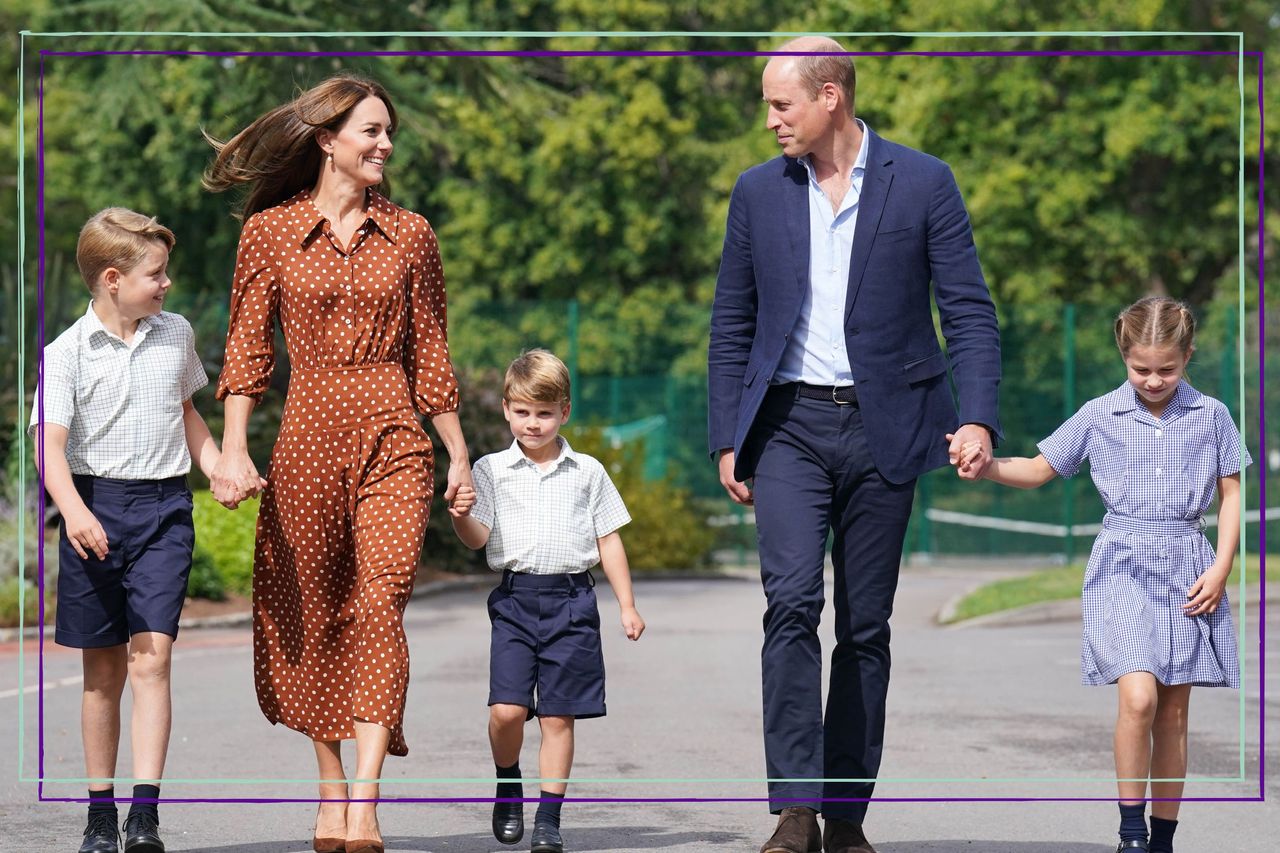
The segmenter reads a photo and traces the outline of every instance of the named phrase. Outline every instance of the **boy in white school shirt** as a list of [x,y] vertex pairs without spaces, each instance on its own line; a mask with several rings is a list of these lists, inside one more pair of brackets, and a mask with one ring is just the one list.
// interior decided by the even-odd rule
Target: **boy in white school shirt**
[[218,462],[219,449],[189,398],[209,380],[195,351],[192,328],[182,316],[161,310],[171,283],[166,270],[175,235],[153,218],[122,208],[108,208],[93,216],[80,231],[76,262],[93,299],[84,315],[46,347],[29,432],[38,434],[36,460],[45,487],[61,512],[55,642],[81,650],[84,673],[81,724],[89,789],[89,816],[80,853],[117,853],[120,842],[113,785],[120,732],[120,699],[127,679],[132,689],[133,802],[124,826],[125,853],[162,853],[157,804],[171,725],[170,660],[190,571],[194,536],[191,494],[184,481],[193,457],[207,476]]
[[[605,715],[604,675],[599,616],[590,568],[599,562],[618,600],[622,627],[630,640],[638,640],[646,625],[634,606],[628,562],[618,529],[631,520],[621,498],[602,465],[592,457],[573,451],[558,431],[570,416],[570,381],[566,365],[545,349],[526,351],[507,368],[502,406],[515,440],[509,449],[480,458],[473,467],[474,490],[462,486],[454,500],[452,522],[460,539],[471,549],[485,547],[489,567],[504,574],[488,600],[491,632],[489,735],[498,779],[496,799],[492,817],[493,834],[502,844],[516,844],[523,835],[523,791],[518,760],[526,720],[537,715],[542,733],[538,773],[544,779],[568,779],[574,752],[574,720]],[[567,782],[543,782],[531,839],[531,853],[563,853],[559,814]]]

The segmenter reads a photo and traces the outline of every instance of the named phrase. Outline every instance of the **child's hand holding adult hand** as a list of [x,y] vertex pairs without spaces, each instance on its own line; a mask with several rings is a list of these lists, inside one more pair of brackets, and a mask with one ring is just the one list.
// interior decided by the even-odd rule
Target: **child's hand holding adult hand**
[[247,452],[234,452],[224,450],[209,478],[211,491],[218,502],[229,509],[234,509],[244,500],[260,493],[267,486],[267,481],[260,476]]
[[468,516],[476,498],[476,492],[470,484],[460,484],[453,498],[449,503],[449,512],[452,517],[460,518]]
[[645,629],[645,623],[640,615],[634,606],[621,608],[621,623],[626,635],[629,639],[634,641],[639,639]]
[[108,542],[105,531],[97,519],[87,507],[76,507],[63,514],[67,537],[73,548],[82,559],[88,559],[88,552],[92,551],[100,561],[105,559],[108,552]]
[[1187,616],[1196,616],[1210,614],[1215,611],[1224,594],[1226,581],[1229,574],[1229,566],[1223,566],[1217,562],[1200,576],[1190,588],[1188,594],[1189,602],[1182,606]]

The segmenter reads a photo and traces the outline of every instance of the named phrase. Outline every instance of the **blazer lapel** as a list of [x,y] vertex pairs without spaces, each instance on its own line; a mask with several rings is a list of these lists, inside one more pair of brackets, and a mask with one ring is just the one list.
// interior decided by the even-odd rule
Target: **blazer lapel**
[[808,179],[805,167],[795,160],[788,158],[784,176],[783,205],[793,262],[791,266],[796,272],[796,283],[803,301],[803,292],[809,287],[809,271],[810,253]]
[[893,178],[892,159],[884,156],[880,138],[869,130],[870,138],[868,144],[868,154],[851,254],[845,316],[846,323],[852,313]]

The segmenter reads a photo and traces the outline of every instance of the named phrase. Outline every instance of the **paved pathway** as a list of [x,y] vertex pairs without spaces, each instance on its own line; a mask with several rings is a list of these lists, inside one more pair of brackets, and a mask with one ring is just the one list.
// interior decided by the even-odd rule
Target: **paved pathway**
[[[1110,739],[1115,691],[1078,686],[1078,625],[1070,622],[943,629],[931,618],[947,599],[989,576],[971,566],[904,569],[893,627],[894,670],[884,767],[877,795],[887,798],[1111,797]],[[749,579],[641,581],[636,594],[650,629],[638,644],[623,639],[607,587],[601,586],[609,679],[607,718],[582,722],[571,797],[760,798],[763,760],[759,731],[759,638],[763,599],[757,582]],[[184,631],[175,659],[175,722],[165,797],[313,798],[311,751],[299,734],[265,724],[253,701],[248,631],[240,628]],[[491,775],[485,733],[487,634],[483,588],[414,599],[406,616],[413,664],[406,731],[411,755],[388,760],[384,797],[489,796]],[[885,802],[873,805],[866,829],[881,851],[990,851],[994,853],[1106,853],[1114,848],[1115,807],[1109,802],[1057,803]],[[772,824],[760,802],[570,804],[565,807],[566,839],[572,851],[756,851]],[[1191,776],[1188,796],[1258,796],[1258,656],[1255,608],[1251,617],[1245,690],[1196,690],[1192,699]],[[162,815],[170,850],[279,853],[308,850],[312,804],[164,805]],[[74,850],[84,806],[36,801],[36,783],[18,780],[18,659],[16,643],[0,647],[0,719],[13,747],[0,756],[0,815],[7,824],[0,850]],[[45,654],[44,797],[83,797],[83,783],[52,781],[80,777],[78,654],[49,645]],[[477,853],[504,849],[487,834],[488,804],[394,804],[380,811],[390,851]],[[1274,803],[1189,803],[1184,808],[1179,850],[1244,851],[1280,822]],[[38,695],[23,693],[22,776],[38,775]],[[34,643],[26,643],[24,684],[36,685]],[[528,774],[535,766],[536,728],[530,725],[523,763]],[[1280,636],[1280,608],[1271,607],[1270,636]],[[1266,711],[1271,732],[1280,731],[1275,700]],[[1267,768],[1280,766],[1271,748]],[[1275,685],[1275,655],[1267,663]]]

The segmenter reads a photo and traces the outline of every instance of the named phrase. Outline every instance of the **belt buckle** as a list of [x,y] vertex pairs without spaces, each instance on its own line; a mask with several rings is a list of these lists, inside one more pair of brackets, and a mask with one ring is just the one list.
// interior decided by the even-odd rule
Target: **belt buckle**
[[849,386],[832,386],[831,396],[834,403],[839,406],[846,406],[853,405],[853,401],[842,401],[838,399],[838,394],[841,389]]

